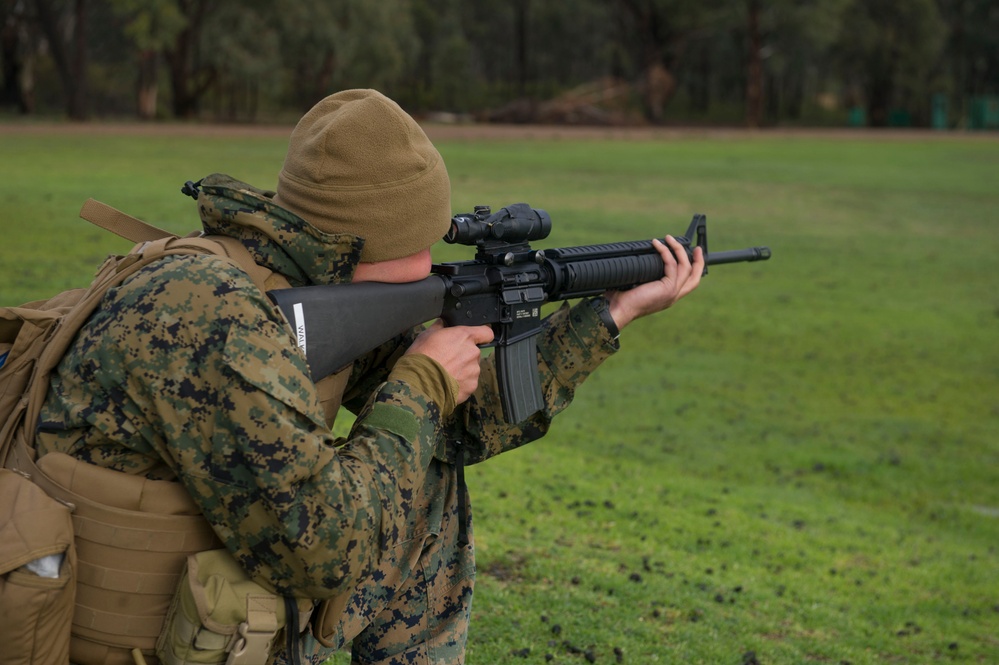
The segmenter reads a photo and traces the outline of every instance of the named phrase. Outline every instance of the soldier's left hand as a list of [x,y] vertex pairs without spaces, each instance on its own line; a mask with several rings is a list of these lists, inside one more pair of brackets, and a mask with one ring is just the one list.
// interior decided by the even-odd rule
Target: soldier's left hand
[[620,331],[635,319],[667,309],[694,290],[700,282],[704,267],[704,256],[700,247],[696,247],[693,252],[693,263],[689,259],[683,246],[671,236],[666,236],[666,245],[657,239],[652,240],[664,263],[664,275],[661,279],[624,291],[607,291],[610,312]]

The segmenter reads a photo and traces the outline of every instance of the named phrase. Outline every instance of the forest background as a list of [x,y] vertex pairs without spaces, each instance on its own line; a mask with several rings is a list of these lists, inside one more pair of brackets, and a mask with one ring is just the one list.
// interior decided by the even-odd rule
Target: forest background
[[895,126],[978,129],[999,127],[999,4],[987,0],[378,0],[0,0],[0,116],[184,120],[254,123],[290,122],[328,93],[348,87],[377,87],[416,115],[439,120],[602,125]]

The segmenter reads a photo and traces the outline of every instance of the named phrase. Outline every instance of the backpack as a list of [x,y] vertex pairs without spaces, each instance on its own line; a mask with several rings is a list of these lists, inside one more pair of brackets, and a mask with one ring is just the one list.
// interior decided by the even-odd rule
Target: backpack
[[[100,610],[82,617],[77,602],[78,576],[74,534],[77,519],[96,525],[109,510],[118,516],[101,523],[105,529],[119,529],[122,509],[89,506],[88,501],[51,484],[54,470],[35,467],[33,447],[34,427],[47,393],[51,373],[108,290],[151,263],[173,254],[209,254],[228,258],[250,276],[260,289],[272,271],[257,265],[240,241],[233,238],[195,234],[180,238],[90,198],[84,205],[79,216],[138,244],[127,254],[107,257],[89,287],[64,291],[44,300],[0,308],[0,541],[0,644],[4,644],[0,663],[23,665],[38,662],[68,662],[72,650],[75,662],[132,663],[131,648],[149,655],[163,619],[157,616],[148,626],[124,627],[125,643],[112,643],[105,639],[113,612]],[[193,552],[219,546],[206,522],[199,516],[187,516],[182,506],[163,519],[202,540],[188,539]],[[159,518],[139,513],[142,522],[130,527],[133,535],[151,531]],[[157,597],[135,595],[131,597],[165,603],[173,596],[173,589],[156,591]],[[48,574],[38,572],[38,562],[48,563]],[[129,477],[130,483],[164,483]],[[92,473],[118,473],[94,467]],[[187,553],[178,550],[177,558],[182,562]]]
[[5,466],[12,446],[19,439],[30,445],[30,432],[26,433],[24,425],[36,421],[46,393],[49,375],[58,363],[83,325],[109,289],[121,283],[137,271],[167,255],[178,254],[211,254],[231,258],[260,288],[269,271],[254,262],[245,248],[237,239],[219,236],[203,237],[199,234],[179,237],[90,198],[79,211],[82,218],[137,244],[128,254],[108,256],[89,287],[67,290],[44,300],[30,302],[17,306],[0,306],[0,445],[0,466]]

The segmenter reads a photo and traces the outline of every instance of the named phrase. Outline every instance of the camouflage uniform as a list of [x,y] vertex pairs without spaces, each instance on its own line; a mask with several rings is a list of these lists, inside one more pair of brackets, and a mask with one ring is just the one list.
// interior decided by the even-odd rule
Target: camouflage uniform
[[[562,308],[547,320],[538,347],[546,409],[514,428],[503,423],[492,362],[486,361],[477,393],[448,415],[432,397],[440,391],[399,359],[417,331],[410,332],[354,362],[341,394],[332,397],[358,416],[348,438],[335,440],[316,387],[282,315],[239,268],[216,256],[170,256],[144,269],[108,293],[54,373],[35,442],[40,455],[59,450],[96,465],[153,478],[179,480],[190,493],[223,543],[250,575],[283,594],[329,601],[325,638],[303,635],[303,646],[316,664],[351,642],[355,663],[462,663],[475,567],[471,545],[459,545],[459,490],[454,459],[459,447],[466,463],[474,463],[543,436],[554,415],[570,404],[575,387],[618,346],[593,309],[585,303]],[[205,232],[239,237],[256,261],[298,285],[349,281],[360,252],[356,238],[323,234],[277,206],[265,206],[264,214],[240,217],[201,202]]]

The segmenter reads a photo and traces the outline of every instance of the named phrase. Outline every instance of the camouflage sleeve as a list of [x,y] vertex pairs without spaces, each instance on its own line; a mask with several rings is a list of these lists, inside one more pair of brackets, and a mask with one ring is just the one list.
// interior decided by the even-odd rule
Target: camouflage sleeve
[[566,302],[544,321],[538,344],[538,370],[545,407],[525,422],[514,425],[507,424],[503,418],[494,355],[484,357],[478,390],[446,421],[443,440],[438,449],[437,458],[454,463],[456,444],[463,445],[463,463],[474,464],[542,437],[547,433],[553,418],[571,403],[577,387],[605,360],[620,348],[617,341],[586,299],[570,307]]
[[345,591],[377,564],[382,553],[404,538],[406,519],[432,459],[442,420],[437,405],[425,399],[420,388],[398,380],[384,382],[363,406],[350,439],[338,447],[327,426],[304,360],[284,319],[242,272],[217,258],[170,258],[134,276],[102,312],[92,333],[100,348],[101,380],[123,406],[122,430],[141,428],[149,445],[170,464],[225,544],[252,576],[284,593],[324,599]]

